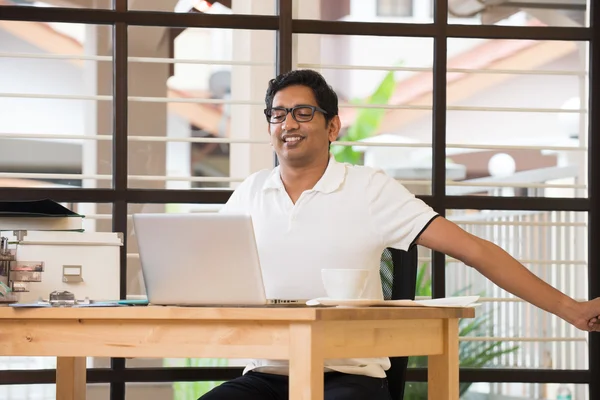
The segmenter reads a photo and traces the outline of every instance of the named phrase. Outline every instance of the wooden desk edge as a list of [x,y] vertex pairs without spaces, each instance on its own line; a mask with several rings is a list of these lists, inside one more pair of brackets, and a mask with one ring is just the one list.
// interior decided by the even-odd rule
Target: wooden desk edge
[[391,320],[414,319],[429,319],[452,318],[472,318],[476,315],[474,307],[464,308],[436,307],[358,307],[356,308],[318,308],[316,312],[318,320],[328,321],[345,320]]
[[474,308],[397,307],[369,307],[345,308],[325,307],[279,308],[253,307],[174,307],[152,306],[143,307],[133,306],[131,307],[80,308],[55,308],[17,309],[10,307],[0,307],[0,319],[20,320],[51,319],[121,320],[211,320],[238,321],[253,320],[283,322],[362,320],[432,319],[447,318],[472,318],[476,315]]

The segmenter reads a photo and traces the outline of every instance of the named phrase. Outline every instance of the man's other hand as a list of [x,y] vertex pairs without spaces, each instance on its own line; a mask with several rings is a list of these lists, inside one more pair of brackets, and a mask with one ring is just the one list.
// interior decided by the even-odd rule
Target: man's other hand
[[592,332],[600,332],[600,297],[592,300],[579,303],[578,312],[576,317],[572,323],[573,325],[582,330]]

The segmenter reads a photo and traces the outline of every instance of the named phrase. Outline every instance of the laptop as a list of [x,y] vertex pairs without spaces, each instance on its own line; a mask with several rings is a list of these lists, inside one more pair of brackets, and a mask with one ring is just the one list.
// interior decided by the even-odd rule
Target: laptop
[[262,275],[251,216],[247,215],[209,213],[199,214],[134,214],[133,219],[135,234],[138,245],[143,277],[149,304],[157,305],[196,306],[289,305],[305,305],[304,300],[266,299]]

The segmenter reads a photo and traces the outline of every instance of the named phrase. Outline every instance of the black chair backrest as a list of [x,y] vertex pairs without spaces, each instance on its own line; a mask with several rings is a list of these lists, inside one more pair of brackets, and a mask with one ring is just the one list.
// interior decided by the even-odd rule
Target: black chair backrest
[[[417,246],[413,246],[407,251],[388,248],[382,254],[380,266],[380,272],[384,297],[386,300],[409,299],[415,298],[418,261],[417,254]],[[391,367],[386,372],[391,396],[393,400],[402,400],[404,396],[405,380],[408,361],[408,357],[390,357]]]

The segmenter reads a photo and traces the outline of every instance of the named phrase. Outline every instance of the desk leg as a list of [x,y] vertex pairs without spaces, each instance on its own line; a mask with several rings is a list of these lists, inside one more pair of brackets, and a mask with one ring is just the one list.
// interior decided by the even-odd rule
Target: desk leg
[[84,400],[86,397],[86,357],[57,357],[56,384],[56,400]]
[[289,400],[323,400],[324,392],[324,363],[322,345],[322,337],[321,328],[318,322],[308,323],[295,323],[290,325],[290,373]]
[[444,354],[433,356],[429,356],[428,363],[428,400],[459,400],[459,349],[458,336],[459,331],[458,324],[458,319],[448,319],[444,320],[443,331],[443,342]]

